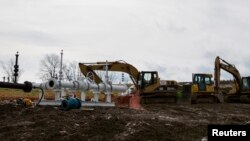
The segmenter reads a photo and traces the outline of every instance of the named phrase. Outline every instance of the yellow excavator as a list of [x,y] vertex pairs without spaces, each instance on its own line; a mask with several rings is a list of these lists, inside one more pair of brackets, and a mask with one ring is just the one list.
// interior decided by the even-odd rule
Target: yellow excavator
[[[224,102],[224,100],[228,102],[232,102],[237,101],[243,102],[250,103],[250,77],[241,77],[241,76],[237,68],[233,65],[222,59],[218,56],[215,59],[214,78],[214,82],[213,84],[212,78],[212,74],[208,74],[200,73],[193,74],[192,83],[191,85],[184,85],[183,93],[187,96],[187,93],[191,93],[191,103],[201,103],[206,102],[204,103]],[[233,76],[235,80],[235,91],[233,92],[228,93],[222,92],[222,91],[220,87],[220,71],[221,69],[233,75]]]
[[215,60],[215,89],[216,91],[220,91],[220,71],[221,69],[233,75],[233,76],[235,80],[235,90],[234,92],[225,94],[225,100],[229,102],[243,102],[250,103],[250,77],[241,77],[241,76],[237,68],[233,65],[222,59],[218,56],[217,56]]
[[176,81],[172,80],[160,80],[159,76],[157,71],[138,71],[133,65],[129,64],[124,61],[115,61],[113,62],[107,62],[85,63],[79,63],[79,66],[81,71],[83,75],[88,76],[90,73],[91,75],[89,76],[93,76],[93,78],[96,83],[100,83],[102,81],[94,71],[99,70],[104,70],[122,72],[129,74],[130,77],[136,89],[136,92],[138,92],[140,96],[140,101],[142,104],[159,103],[167,103],[171,101],[172,102],[177,102],[177,98],[176,95],[178,86]]

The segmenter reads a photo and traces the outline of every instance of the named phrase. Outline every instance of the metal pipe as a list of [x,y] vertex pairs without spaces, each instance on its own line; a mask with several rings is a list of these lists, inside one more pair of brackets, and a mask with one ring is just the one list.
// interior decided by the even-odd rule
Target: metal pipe
[[[114,91],[123,92],[127,90],[128,89],[126,85],[117,85],[101,83],[99,84],[95,84],[90,82],[85,79],[85,81],[81,81],[65,82],[61,82],[61,87],[64,88],[68,88],[78,90],[85,91],[89,90],[100,91],[105,91],[109,92]],[[51,79],[47,82],[49,90],[50,89],[57,89],[59,86],[59,82],[54,79]]]
[[3,88],[17,89],[21,89],[25,92],[30,92],[32,89],[32,83],[27,81],[25,81],[24,84],[16,83],[2,82],[0,82],[0,87]]
[[45,82],[43,83],[32,83],[32,87],[35,88],[39,88],[48,90],[51,89],[49,85],[49,82]]

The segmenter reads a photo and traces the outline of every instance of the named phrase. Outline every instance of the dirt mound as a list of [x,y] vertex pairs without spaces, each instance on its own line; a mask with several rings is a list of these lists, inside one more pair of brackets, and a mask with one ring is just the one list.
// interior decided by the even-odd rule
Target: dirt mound
[[242,104],[218,104],[186,105],[144,105],[144,110],[134,110],[123,108],[88,108],[84,107],[78,110],[61,111],[59,107],[43,106],[44,107],[26,108],[12,104],[2,104],[0,107],[0,138],[6,140],[96,140],[105,140],[109,141],[116,140],[122,141],[129,140],[174,140],[178,141],[185,140],[200,140],[207,136],[207,125],[212,123],[215,124],[249,124],[250,118],[250,105]]

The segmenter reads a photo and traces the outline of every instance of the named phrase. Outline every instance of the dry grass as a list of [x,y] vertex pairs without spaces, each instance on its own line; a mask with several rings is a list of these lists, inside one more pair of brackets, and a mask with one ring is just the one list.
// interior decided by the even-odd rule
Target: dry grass
[[[38,99],[38,98],[40,91],[41,90],[35,89],[31,91],[32,92],[27,93],[21,90],[14,89],[0,88],[0,100],[4,100],[6,99],[11,100],[21,98],[27,98],[34,99]],[[46,98],[50,99],[54,97],[54,95],[53,91],[45,91],[45,98]]]
[[[21,90],[14,89],[0,88],[0,100],[12,100],[22,98],[28,98],[33,100],[37,100],[39,96],[40,90],[38,89],[34,89],[30,92],[28,93],[24,92]],[[54,97],[55,92],[52,90],[45,90],[45,99],[51,100],[54,99],[55,95]],[[93,98],[93,93],[90,91],[88,91],[86,96],[86,100],[89,101]],[[99,101],[105,101],[105,94],[101,93],[99,96]],[[77,92],[75,93],[76,97],[80,98],[80,92]],[[112,98],[116,97],[117,95],[117,93],[114,93],[112,96]],[[66,90],[66,95],[69,95],[69,91]]]

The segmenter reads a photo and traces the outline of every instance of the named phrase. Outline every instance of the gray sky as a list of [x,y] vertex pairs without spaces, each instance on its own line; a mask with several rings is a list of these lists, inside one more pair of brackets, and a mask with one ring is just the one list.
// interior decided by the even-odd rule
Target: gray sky
[[[46,54],[53,53],[60,54],[60,49],[64,49],[65,59],[70,61],[87,62],[124,60],[134,65],[140,70],[154,70],[159,71],[161,79],[172,79],[180,81],[191,81],[191,74],[196,72],[213,73],[215,56],[219,56],[231,63],[235,64],[240,71],[242,75],[250,75],[250,64],[249,60],[250,46],[250,1],[248,0],[10,0],[0,0],[0,61],[4,62],[14,57],[16,51],[20,51],[20,66],[24,71],[21,81],[27,80],[32,81],[38,81],[38,76],[40,59]],[[233,78],[229,75],[223,74],[223,78]],[[0,72],[0,78],[4,74]]]

